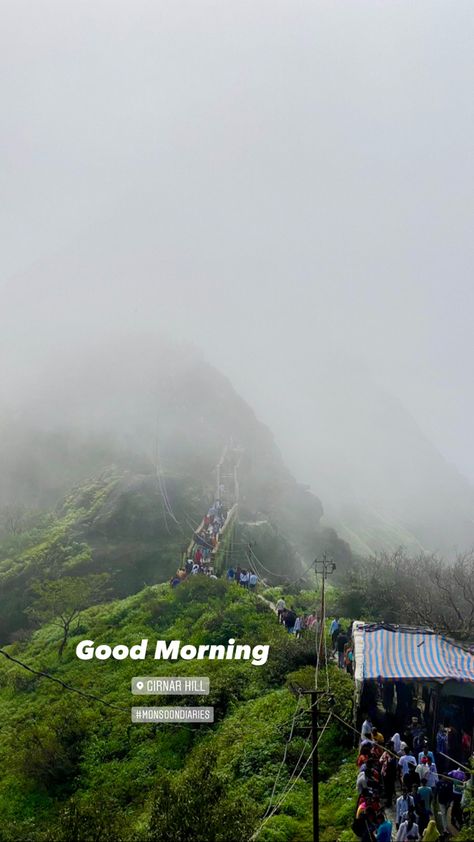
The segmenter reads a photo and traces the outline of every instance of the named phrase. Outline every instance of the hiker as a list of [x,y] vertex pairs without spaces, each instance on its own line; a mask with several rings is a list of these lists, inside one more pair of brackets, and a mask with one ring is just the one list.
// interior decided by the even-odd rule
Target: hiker
[[416,792],[416,790],[420,784],[420,777],[416,771],[416,767],[414,762],[409,762],[408,767],[408,771],[403,777],[403,783],[411,792],[414,788]]
[[365,763],[359,772],[356,779],[356,788],[359,795],[362,795],[364,791],[369,789],[368,782],[367,763]]
[[299,639],[301,635],[302,627],[302,622],[301,617],[297,616],[295,622],[293,629],[296,639]]
[[284,619],[284,623],[287,630],[290,634],[293,631],[296,619],[296,613],[291,609],[285,611]]
[[412,716],[410,724],[406,730],[407,735],[411,738],[413,753],[416,754],[423,749],[425,738],[426,740],[426,732],[423,726],[420,722],[418,716]]
[[414,789],[415,811],[417,815],[417,822],[420,835],[422,835],[428,824],[431,813],[430,809],[426,807],[425,801],[419,791],[420,788]]
[[444,834],[448,833],[448,811],[452,801],[453,787],[451,782],[443,779],[439,783],[437,789],[437,799],[439,807],[439,814]]
[[428,763],[428,774],[426,778],[426,786],[430,786],[434,793],[439,782],[439,777],[435,763]]
[[379,813],[376,818],[376,825],[377,829],[375,838],[376,842],[391,842],[392,836],[392,822],[387,819],[383,813]]
[[384,736],[375,726],[372,735],[373,740],[380,745],[383,746],[385,741]]
[[306,628],[311,629],[317,624],[317,615],[312,613],[307,616],[306,621]]
[[336,642],[340,629],[340,624],[338,618],[334,618],[331,623],[329,632],[332,640],[332,646],[335,654],[336,648]]
[[361,742],[365,740],[372,740],[372,735],[374,727],[367,713],[366,715],[361,729]]
[[442,724],[439,724],[438,730],[436,736],[435,748],[436,756],[436,763],[437,767],[440,772],[445,772],[447,769],[448,760],[442,755],[448,754],[448,740],[446,727]]
[[374,790],[378,791],[380,779],[375,760],[373,757],[369,757],[366,763],[361,765],[359,773],[356,780],[356,787],[360,796],[364,789]]
[[392,753],[394,750],[393,742],[389,741],[386,751],[382,755],[380,760],[381,764],[381,771],[386,807],[391,807],[394,798],[395,790],[397,767],[397,759]]
[[425,737],[423,742],[423,746],[418,755],[418,762],[420,763],[424,757],[428,757],[431,763],[435,763],[435,758],[433,752],[429,748],[429,743],[427,738]]
[[417,789],[417,797],[419,801],[423,803],[424,807],[427,812],[431,811],[433,800],[433,793],[432,788],[428,786],[423,782]]
[[411,754],[410,749],[406,747],[398,762],[398,765],[400,774],[400,778],[406,787],[405,779],[404,781],[405,776],[409,774],[410,768],[410,764],[415,770],[416,766],[416,762],[415,757]]
[[245,569],[243,569],[240,576],[240,585],[245,588],[247,589],[249,587],[250,573]]
[[349,645],[346,649],[344,657],[344,663],[346,671],[352,678],[353,675],[353,670],[354,654],[352,646],[353,645]]
[[250,575],[249,580],[249,587],[251,590],[255,590],[258,581],[258,577],[256,573],[252,572]]
[[359,755],[356,762],[359,768],[366,763],[370,755],[371,747],[371,743],[360,747],[359,751]]
[[440,834],[437,828],[436,823],[434,818],[432,817],[429,822],[423,834],[422,838],[422,842],[437,842],[440,838]]
[[228,570],[226,576],[226,577],[229,582],[233,582],[235,579],[235,571],[233,567],[231,566]]
[[201,547],[198,547],[195,553],[194,557],[194,561],[199,564],[200,564],[203,558],[203,554],[202,549]]
[[466,780],[466,775],[459,767],[458,768],[448,773],[448,777],[453,780],[452,801],[451,822],[459,831],[463,823],[463,814],[461,804],[464,788],[464,783]]
[[394,750],[396,754],[400,757],[404,752],[404,748],[406,747],[406,743],[401,740],[400,732],[396,732],[391,739],[394,745]]
[[357,809],[355,817],[352,824],[352,829],[356,836],[358,836],[361,842],[372,842],[373,838],[372,832],[375,828],[376,811],[374,809],[369,803],[369,796],[368,792],[362,794],[360,803]]
[[406,787],[402,787],[402,794],[397,798],[396,805],[396,827],[398,828],[408,815],[409,810],[414,808],[414,797],[408,793],[408,789]]
[[336,648],[338,656],[338,665],[340,669],[344,669],[344,654],[345,648],[348,642],[347,634],[342,631],[340,631],[336,639]]
[[401,823],[396,836],[396,842],[406,842],[410,839],[410,842],[418,842],[420,838],[418,825],[415,821],[412,813],[409,818]]
[[283,614],[286,609],[286,605],[285,600],[281,597],[277,600],[276,607],[279,624],[283,623]]
[[416,772],[419,776],[421,785],[422,784],[427,781],[430,773],[430,762],[428,757],[423,756],[416,767]]

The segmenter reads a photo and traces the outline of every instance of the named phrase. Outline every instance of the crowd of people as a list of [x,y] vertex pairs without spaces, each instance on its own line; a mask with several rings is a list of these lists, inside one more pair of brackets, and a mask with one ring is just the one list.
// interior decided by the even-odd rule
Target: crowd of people
[[225,524],[228,512],[223,504],[218,499],[210,507],[200,527],[194,534],[194,541],[191,554],[186,560],[184,566],[180,566],[170,581],[170,586],[175,587],[192,575],[206,575],[212,578],[216,578],[213,565],[213,555],[219,542],[220,535]]
[[[392,842],[433,842],[450,839],[449,827],[460,829],[470,807],[472,785],[469,775],[458,765],[448,770],[443,756],[437,753],[437,746],[431,748],[425,732],[420,727],[417,716],[406,729],[403,740],[400,733],[396,732],[386,744],[384,736],[366,714],[361,730],[356,779],[357,807],[352,830],[364,842]],[[387,809],[391,812],[395,806],[394,821],[387,817]],[[446,772],[439,771],[438,766]]]
[[239,565],[235,569],[232,565],[227,569],[226,577],[229,582],[234,582],[244,588],[254,591],[259,580],[259,578],[255,571],[242,568]]
[[[374,713],[374,720],[366,713],[361,730],[357,769],[357,806],[353,826],[354,833],[364,842],[432,842],[451,839],[450,830],[459,830],[470,817],[472,798],[472,779],[467,770],[472,748],[467,734],[450,725],[440,723],[434,746],[430,746],[421,708],[421,701],[415,698],[413,685],[400,682],[387,682],[380,686],[367,687],[366,702]],[[330,627],[333,654],[340,668],[353,675],[354,654],[351,623],[346,631],[337,617],[332,620]],[[402,732],[396,731],[388,743],[379,729],[398,725]],[[461,759],[461,765],[449,760],[446,755]]]
[[319,628],[319,622],[315,613],[306,614],[303,613],[299,614],[292,609],[287,607],[284,597],[280,597],[275,606],[279,623],[284,625],[287,630],[290,634],[295,634],[296,638],[300,638],[307,630],[313,630],[313,634],[317,632]]
[[[375,691],[379,695],[386,712],[393,710],[395,692],[398,706],[393,718],[402,725],[387,742],[375,722],[384,719],[375,715],[378,703],[375,699],[369,709],[374,711],[374,722],[367,713],[361,728],[356,777],[357,803],[352,829],[361,842],[441,842],[451,838],[450,830],[461,828],[471,812],[472,796],[472,779],[465,766],[452,763],[444,756],[463,757],[466,763],[471,756],[471,745],[455,742],[457,729],[443,724],[439,726],[434,747],[430,745],[420,710],[409,696],[410,687],[387,683]],[[212,560],[228,512],[217,500],[209,509],[200,530],[196,532],[192,556],[177,571],[171,582],[174,587],[189,576],[200,574],[215,578]],[[341,669],[353,675],[354,657],[351,623],[345,630],[336,616],[329,627],[333,656]],[[315,613],[298,613],[287,605],[281,596],[275,606],[279,623],[299,639],[308,629],[315,633],[320,632],[320,622]],[[230,566],[226,573],[227,580],[254,591],[259,578],[253,569]]]
[[[224,505],[218,499],[210,507],[200,527],[194,534],[194,540],[191,554],[186,560],[184,566],[180,566],[170,581],[171,587],[176,587],[190,576],[199,575],[205,575],[211,578],[217,578],[214,568],[213,561],[222,531],[226,521],[228,512]],[[230,566],[226,573],[227,580],[233,582],[246,589],[255,590],[259,578],[256,572],[239,566]]]

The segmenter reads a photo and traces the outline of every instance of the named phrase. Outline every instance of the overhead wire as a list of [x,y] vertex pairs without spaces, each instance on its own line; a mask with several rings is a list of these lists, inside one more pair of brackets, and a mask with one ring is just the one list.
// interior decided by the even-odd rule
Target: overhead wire
[[326,620],[325,599],[324,601],[323,610],[321,620],[321,632],[324,650],[325,673],[326,677],[326,687],[328,693],[330,690],[330,684],[328,662],[328,656],[326,634]]
[[256,555],[251,545],[249,543],[248,547],[251,554],[255,560],[265,572],[272,576],[276,576],[283,579],[287,580],[284,584],[285,584],[289,587],[291,587],[303,578],[313,565],[313,562],[310,563],[303,572],[296,579],[288,581],[288,578],[287,574],[283,574],[273,571],[266,567]]
[[266,816],[270,810],[277,785],[279,779],[284,765],[285,764],[289,745],[292,739],[296,720],[296,717],[301,700],[301,693],[299,693],[296,703],[290,733],[285,745],[283,757],[279,766],[266,811],[264,816]]
[[165,525],[169,533],[169,529],[165,512],[176,524],[182,528],[180,523],[176,517],[173,510],[167,493],[165,480],[161,466],[161,462],[158,445],[158,423],[157,423],[155,435],[155,468],[162,499],[162,503]]
[[37,670],[31,667],[8,653],[4,649],[0,649],[0,654],[10,661],[31,673],[40,677],[45,678],[58,684],[67,690],[75,693],[83,697],[97,701],[108,707],[130,714],[130,708],[125,708],[107,701],[99,696],[78,689],[56,677],[46,672]]
[[332,711],[328,716],[326,721],[317,740],[304,764],[295,778],[294,775],[298,766],[295,765],[293,772],[285,788],[281,794],[279,799],[273,808],[270,814],[264,818],[260,825],[250,838],[249,842],[254,842],[263,829],[264,827],[277,811],[286,798],[293,789],[305,770],[320,742],[332,716]]

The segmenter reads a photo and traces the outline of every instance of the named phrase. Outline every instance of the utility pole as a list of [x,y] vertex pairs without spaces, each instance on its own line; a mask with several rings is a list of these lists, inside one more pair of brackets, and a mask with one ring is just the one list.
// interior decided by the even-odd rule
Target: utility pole
[[326,552],[321,559],[315,559],[314,564],[316,574],[320,573],[322,578],[321,597],[321,630],[318,657],[318,663],[321,663],[322,658],[325,633],[324,623],[325,613],[325,582],[328,576],[334,572],[336,568],[335,562],[327,557]]
[[[320,838],[319,833],[319,769],[318,746],[320,727],[319,727],[318,704],[321,696],[328,696],[326,691],[315,690],[309,691],[302,691],[310,695],[311,703],[311,726],[312,760],[312,799],[313,821],[313,842],[319,842]],[[321,574],[322,578],[321,598],[320,639],[318,658],[318,664],[321,664],[325,631],[324,623],[325,613],[325,582],[327,577],[335,571],[336,567],[335,562],[324,554],[322,559],[315,559],[314,564],[316,574]],[[333,705],[334,699],[329,696],[329,703]]]
[[334,698],[325,691],[319,690],[313,690],[309,691],[300,689],[299,692],[304,695],[310,695],[311,705],[310,709],[311,715],[312,779],[313,842],[319,842],[320,838],[319,833],[319,765],[318,746],[319,734],[323,729],[319,724],[319,716],[318,705],[320,704],[322,697],[326,697],[330,707],[334,705]]
[[[306,690],[292,686],[293,691],[303,695],[309,695],[311,702],[310,710],[311,714],[312,776],[312,799],[313,821],[313,842],[319,842],[320,838],[319,831],[319,770],[318,745],[319,735],[326,726],[320,727],[319,722],[319,712],[318,707],[323,698],[327,699],[329,707],[329,716],[334,703],[334,697],[326,690]],[[318,658],[318,664],[322,661],[322,649],[325,632],[324,622],[325,612],[325,579],[334,572],[336,568],[335,562],[324,554],[322,559],[315,559],[314,564],[316,574],[321,574],[322,578],[321,600],[320,639]]]
[[318,700],[316,691],[311,691],[311,722],[312,744],[312,807],[313,813],[312,817],[313,821],[313,842],[319,842],[319,776],[318,753]]

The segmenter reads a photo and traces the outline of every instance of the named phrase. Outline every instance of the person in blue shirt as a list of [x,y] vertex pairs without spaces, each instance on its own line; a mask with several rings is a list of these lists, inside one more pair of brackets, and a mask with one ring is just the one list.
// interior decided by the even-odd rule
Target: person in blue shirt
[[234,581],[235,577],[235,572],[232,566],[228,569],[227,574],[227,579],[230,581]]
[[333,620],[330,627],[330,633],[332,640],[332,644],[334,652],[336,647],[336,641],[341,627],[340,626],[339,620],[336,616]]
[[422,758],[425,756],[429,758],[431,762],[431,764],[435,763],[434,753],[428,749],[428,741],[425,737],[422,750],[418,754],[418,763],[422,763]]
[[386,819],[384,813],[379,813],[376,818],[376,823],[377,827],[375,839],[379,842],[391,842],[392,836],[392,822]]

